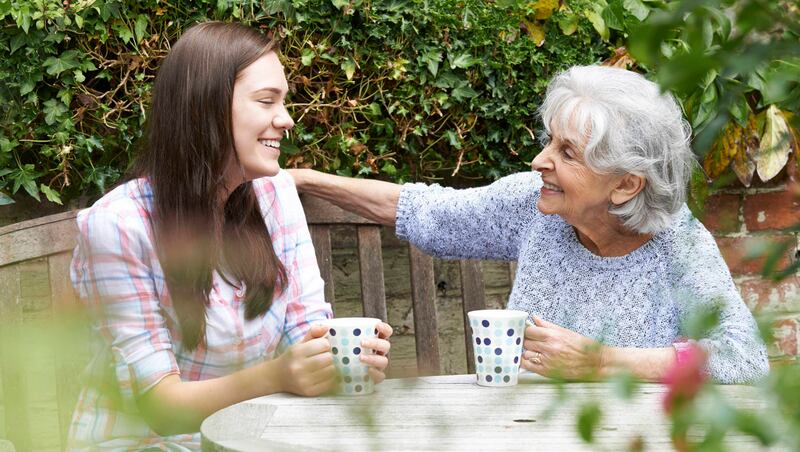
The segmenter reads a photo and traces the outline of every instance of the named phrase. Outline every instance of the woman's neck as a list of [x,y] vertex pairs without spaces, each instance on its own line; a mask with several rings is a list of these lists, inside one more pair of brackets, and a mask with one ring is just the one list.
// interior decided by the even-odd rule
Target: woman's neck
[[622,225],[617,218],[612,216],[612,217],[598,221],[589,226],[581,226],[573,225],[579,241],[591,252],[596,255],[603,257],[615,257],[624,256],[634,251],[649,241],[654,236],[651,234],[640,234],[629,230]]

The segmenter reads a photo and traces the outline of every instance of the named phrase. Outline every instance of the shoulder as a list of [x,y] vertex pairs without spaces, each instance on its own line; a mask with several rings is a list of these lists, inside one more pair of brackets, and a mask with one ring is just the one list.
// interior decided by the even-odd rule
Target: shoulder
[[146,255],[152,248],[152,228],[151,219],[152,193],[148,183],[143,179],[135,179],[118,186],[99,199],[90,207],[79,212],[76,219],[79,235],[79,243],[75,253],[101,253]]
[[281,170],[277,175],[253,180],[253,187],[264,219],[271,232],[276,231],[281,231],[288,233],[306,225],[306,220],[302,204],[293,179],[288,172]]
[[675,215],[672,225],[666,230],[659,234],[662,238],[667,255],[674,270],[679,274],[684,274],[692,268],[704,268],[703,275],[713,270],[724,270],[727,274],[727,269],[716,242],[712,235],[698,219],[694,216],[685,204]]
[[79,227],[82,231],[91,226],[102,226],[124,228],[149,227],[152,205],[152,191],[148,182],[144,179],[133,179],[114,188],[99,199],[90,207],[78,212],[77,221]]

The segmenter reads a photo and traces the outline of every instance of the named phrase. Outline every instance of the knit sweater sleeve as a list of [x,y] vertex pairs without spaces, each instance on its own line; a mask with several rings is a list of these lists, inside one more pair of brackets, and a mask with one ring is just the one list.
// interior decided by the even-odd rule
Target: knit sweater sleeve
[[396,225],[397,237],[410,242],[428,254],[443,258],[517,260],[521,238],[528,229],[534,216],[539,215],[536,202],[541,181],[537,173],[517,173],[503,178],[487,186],[460,190],[442,187],[438,185],[408,184],[404,186],[398,201]]
[[718,325],[698,341],[708,354],[707,370],[712,379],[719,383],[732,384],[752,382],[766,375],[769,370],[766,348],[759,336],[756,322],[735,286],[727,266],[711,234],[692,216],[685,221],[675,241],[674,283],[677,292],[677,299],[681,301],[681,316],[684,321],[699,310],[717,310],[719,314]]

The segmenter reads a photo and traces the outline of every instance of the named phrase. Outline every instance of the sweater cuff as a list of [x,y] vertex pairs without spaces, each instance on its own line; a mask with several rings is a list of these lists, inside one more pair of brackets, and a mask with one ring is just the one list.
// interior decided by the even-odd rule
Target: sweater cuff
[[398,200],[396,211],[395,228],[396,235],[400,240],[409,241],[407,225],[413,212],[412,198],[415,192],[427,188],[427,185],[422,183],[405,183],[402,187]]

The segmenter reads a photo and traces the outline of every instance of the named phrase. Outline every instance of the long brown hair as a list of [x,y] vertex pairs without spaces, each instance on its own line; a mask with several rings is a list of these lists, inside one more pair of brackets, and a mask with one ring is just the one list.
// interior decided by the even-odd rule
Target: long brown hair
[[246,285],[245,317],[250,320],[268,311],[275,293],[286,288],[286,270],[276,255],[251,182],[243,183],[231,193],[223,208],[220,204],[220,194],[224,189],[226,168],[235,157],[232,127],[232,96],[237,75],[255,61],[276,48],[275,43],[254,29],[235,23],[208,22],[192,26],[181,36],[161,65],[155,80],[145,148],[133,165],[131,176],[148,178],[154,194],[153,218],[156,246],[174,308],[178,316],[183,345],[190,351],[205,343],[206,309],[212,285],[212,273],[215,269],[224,277]]

